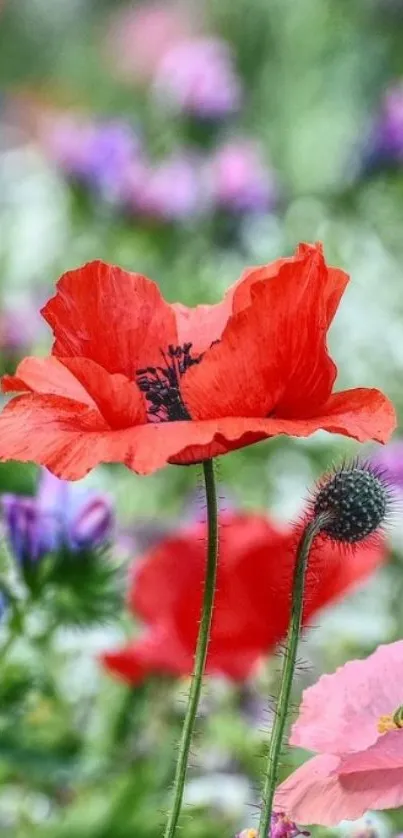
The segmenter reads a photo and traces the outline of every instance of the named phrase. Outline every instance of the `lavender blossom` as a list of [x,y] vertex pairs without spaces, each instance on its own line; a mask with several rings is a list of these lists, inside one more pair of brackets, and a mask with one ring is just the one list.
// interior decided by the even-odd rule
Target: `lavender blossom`
[[154,86],[155,93],[160,100],[170,103],[172,107],[204,119],[221,119],[238,110],[241,102],[241,84],[234,67],[229,46],[218,38],[193,38],[176,44],[163,55],[155,75]]
[[159,163],[150,166],[144,173],[143,179],[134,187],[131,203],[134,210],[139,214],[152,218],[167,221],[181,221],[199,212],[203,206],[203,197],[201,171],[197,158],[185,153],[177,153]]
[[374,452],[371,458],[371,463],[375,468],[379,468],[387,480],[398,492],[403,494],[403,440],[396,440]]
[[236,213],[255,212],[264,212],[272,209],[275,204],[277,196],[277,190],[273,175],[263,159],[259,147],[249,139],[239,139],[230,141],[218,148],[210,160],[207,169],[207,179],[210,185],[213,200],[217,206],[227,211]]
[[370,169],[385,163],[403,164],[403,82],[399,82],[386,91],[382,100],[379,113],[375,121],[367,146],[365,157],[365,168]]
[[3,354],[9,357],[14,357],[23,354],[35,341],[41,328],[41,323],[37,313],[37,309],[33,306],[31,307],[25,304],[24,306],[4,307],[0,314],[0,349]]
[[48,130],[45,142],[50,155],[68,176],[91,187],[106,199],[115,202],[121,200],[126,193],[133,168],[137,165],[141,152],[139,139],[129,125],[122,121],[110,121],[92,122],[88,120],[81,120],[74,116],[67,115],[54,121]]
[[48,553],[65,548],[75,553],[85,549],[93,549],[105,543],[111,535],[113,524],[113,514],[111,504],[107,496],[96,492],[81,483],[71,483],[61,480],[42,468],[36,497],[26,497],[13,494],[4,494],[1,500],[4,523],[12,551],[15,557],[22,565],[37,562]]

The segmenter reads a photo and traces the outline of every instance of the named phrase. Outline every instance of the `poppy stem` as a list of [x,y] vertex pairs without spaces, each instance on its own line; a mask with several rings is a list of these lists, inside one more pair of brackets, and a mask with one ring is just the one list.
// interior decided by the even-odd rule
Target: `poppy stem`
[[279,692],[269,747],[267,766],[265,774],[263,793],[263,802],[258,833],[258,838],[270,838],[271,822],[274,796],[278,777],[279,765],[284,733],[289,707],[292,685],[296,662],[298,645],[302,622],[304,598],[304,588],[306,572],[310,551],[315,539],[328,519],[328,514],[322,514],[306,525],[298,544],[292,589],[291,614],[287,635]]
[[190,749],[202,687],[202,683],[206,660],[212,619],[218,562],[218,518],[217,495],[213,459],[203,461],[203,467],[207,505],[207,521],[208,529],[206,573],[204,587],[202,610],[195,655],[195,660],[188,702],[181,739],[174,781],[173,800],[165,832],[164,838],[173,838],[181,811]]

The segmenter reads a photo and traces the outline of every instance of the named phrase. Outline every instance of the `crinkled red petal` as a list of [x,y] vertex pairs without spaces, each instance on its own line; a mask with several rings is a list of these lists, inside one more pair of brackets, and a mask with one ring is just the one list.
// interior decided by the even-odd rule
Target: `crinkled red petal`
[[214,305],[199,305],[193,308],[189,308],[179,303],[172,304],[176,316],[178,344],[191,343],[193,353],[200,354],[206,351],[216,341],[220,339],[228,320],[232,313],[232,290],[230,289],[222,301]]
[[[233,297],[233,312],[236,313],[251,304],[253,295],[253,288],[257,282],[267,281],[277,276],[282,266],[288,263],[303,263],[307,256],[316,252],[323,254],[323,249],[320,243],[314,244],[300,243],[293,257],[278,260],[266,265],[247,269],[237,283],[231,289]],[[329,327],[337,310],[340,300],[349,281],[348,275],[344,271],[327,265],[328,279],[323,288],[327,326]]]
[[32,357],[24,359],[18,367],[16,377],[4,376],[2,380],[2,388],[4,392],[15,391],[35,392],[39,394],[60,396],[98,409],[110,427],[114,429],[132,427],[147,421],[145,404],[142,396],[136,384],[120,374],[111,374],[94,362],[86,358],[60,358],[52,357],[40,359]]
[[[230,318],[219,343],[206,352],[202,363],[188,370],[181,383],[182,396],[191,415],[196,419],[241,415],[251,417],[264,417],[272,414],[280,418],[308,418],[319,412],[331,393],[336,374],[336,368],[327,351],[326,341],[330,307],[334,308],[334,300],[342,292],[341,284],[328,269],[319,248],[305,247],[296,259],[283,263],[277,273],[268,281],[256,280],[247,289],[251,299],[250,304]],[[234,297],[234,302],[242,290],[242,283]]]
[[172,308],[162,297],[157,285],[142,275],[128,272],[118,267],[96,260],[76,270],[65,273],[58,282],[56,295],[46,304],[42,311],[43,316],[53,329],[55,340],[52,353],[60,357],[85,357],[94,361],[111,373],[124,373],[131,381],[135,379],[137,369],[161,363],[161,351],[177,341],[175,313]]
[[15,376],[4,375],[1,380],[1,388],[3,392],[31,392],[56,395],[67,398],[95,407],[95,403],[86,389],[58,358],[53,357],[45,358],[27,357],[19,363]]
[[77,402],[57,396],[32,394],[20,396],[10,401],[0,416],[0,461],[14,459],[34,462],[46,466],[58,476],[67,479],[78,479],[101,462],[120,462],[141,474],[149,474],[162,467],[168,462],[192,463],[217,453],[225,453],[263,439],[280,434],[307,436],[319,429],[342,434],[364,441],[372,439],[382,442],[387,441],[396,424],[393,406],[378,390],[351,390],[335,395],[328,400],[326,413],[310,419],[301,420],[227,418],[202,422],[192,421],[145,424],[113,431],[99,412]]

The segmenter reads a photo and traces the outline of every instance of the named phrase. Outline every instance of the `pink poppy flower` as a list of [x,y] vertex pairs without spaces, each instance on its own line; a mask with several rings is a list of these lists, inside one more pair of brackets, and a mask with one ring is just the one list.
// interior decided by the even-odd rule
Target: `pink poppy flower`
[[403,805],[403,640],[379,647],[368,659],[349,662],[330,675],[323,675],[316,684],[305,691],[299,716],[292,729],[290,744],[320,753],[300,767],[281,784],[276,793],[275,806],[276,810],[286,810],[289,817],[301,823],[332,826],[344,819],[360,818],[366,810],[394,808]]

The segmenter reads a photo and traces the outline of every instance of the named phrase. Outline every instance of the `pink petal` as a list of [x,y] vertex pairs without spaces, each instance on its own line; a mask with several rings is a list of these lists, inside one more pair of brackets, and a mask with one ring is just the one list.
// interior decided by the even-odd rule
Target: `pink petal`
[[364,750],[374,744],[378,738],[377,722],[380,716],[393,713],[402,703],[403,657],[403,641],[398,641],[392,644],[381,646],[366,659],[349,662],[332,674],[322,676],[316,684],[304,691],[299,717],[293,727],[290,739],[290,744],[312,750],[342,754]]
[[364,751],[351,754],[342,759],[340,771],[343,775],[360,771],[368,771],[382,769],[403,768],[403,730],[394,730],[379,736],[376,743]]
[[344,819],[355,819],[361,817],[367,809],[382,809],[399,807],[403,802],[403,769],[379,770],[342,775],[337,774],[340,763],[339,757],[332,755],[321,755],[306,762],[283,782],[277,790],[275,798],[275,810],[286,811],[289,817],[301,824],[318,824],[326,826],[334,826]]

